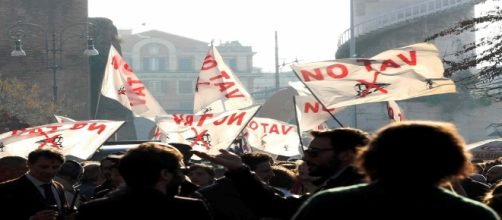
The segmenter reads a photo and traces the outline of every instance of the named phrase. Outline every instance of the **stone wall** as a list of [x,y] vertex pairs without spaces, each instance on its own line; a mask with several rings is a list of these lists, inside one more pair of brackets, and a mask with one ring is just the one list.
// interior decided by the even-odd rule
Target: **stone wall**
[[[40,101],[52,102],[54,73],[47,67],[54,64],[60,67],[56,71],[56,78],[58,90],[58,101],[70,102],[72,106],[79,106],[77,110],[67,112],[68,117],[79,119],[88,119],[90,115],[90,90],[89,68],[88,57],[82,54],[86,47],[86,38],[78,35],[85,32],[87,25],[81,25],[87,21],[87,0],[0,0],[0,25],[2,29],[0,35],[0,73],[3,78],[16,78],[32,84],[37,84],[43,91],[45,99]],[[8,29],[18,21],[35,24],[40,28],[36,28],[32,25],[26,25],[20,28],[27,33],[23,39],[23,48],[26,52],[26,57],[11,57],[10,53],[14,48],[14,39],[9,38]],[[52,42],[55,37],[57,59],[53,59],[51,52],[47,53],[46,42],[49,49],[53,48]]]

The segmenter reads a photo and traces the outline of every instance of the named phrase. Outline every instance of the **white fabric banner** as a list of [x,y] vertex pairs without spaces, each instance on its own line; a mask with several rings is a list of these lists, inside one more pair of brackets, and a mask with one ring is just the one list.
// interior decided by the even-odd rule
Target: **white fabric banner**
[[444,69],[436,47],[429,43],[422,43],[383,52],[369,59],[358,58],[300,64],[292,64],[292,68],[297,75],[320,101],[324,103],[328,108],[335,108],[365,103],[408,99],[423,96],[446,93],[455,93],[456,89],[453,81],[443,76]]
[[389,118],[392,121],[397,122],[405,120],[405,118],[404,114],[401,110],[397,103],[394,101],[388,101],[387,104],[387,110]]
[[329,112],[334,115],[338,112],[342,111],[345,107],[336,108],[330,108],[326,109],[312,96],[294,96],[296,113],[299,129],[301,133],[312,130],[319,130],[319,126],[325,122],[332,117]]
[[248,145],[259,150],[278,155],[289,156],[295,156],[300,154],[299,150],[300,142],[296,126],[280,121],[268,118],[254,117],[248,124],[243,133],[243,137],[245,138]]
[[190,145],[192,149],[213,154],[217,154],[219,149],[226,149],[231,146],[234,140],[244,128],[255,114],[259,110],[260,106],[256,106],[246,109],[229,111],[222,113],[190,114],[176,114],[160,116],[155,117],[157,125],[160,129],[162,142],[171,143],[182,143]]
[[150,93],[143,83],[136,75],[131,68],[113,46],[111,46],[106,67],[105,68],[104,76],[101,89],[101,94],[109,98],[116,100],[124,106],[132,111],[136,116],[143,117],[153,121],[156,115],[163,115],[167,114],[161,106]]
[[113,134],[121,127],[124,121],[93,120],[89,121],[78,121],[72,122],[56,123],[6,132],[0,135],[0,157],[10,155],[14,155],[27,157],[30,152],[38,148],[53,147],[61,150],[63,154],[73,156],[85,160],[92,156],[97,149]]
[[72,122],[74,122],[77,121],[70,118],[62,116],[56,115],[53,116],[56,118],[57,123]]
[[196,82],[193,111],[198,114],[205,113],[219,113],[227,111],[245,108],[253,105],[253,100],[251,96],[233,72],[224,62],[217,49],[212,45],[204,60]]

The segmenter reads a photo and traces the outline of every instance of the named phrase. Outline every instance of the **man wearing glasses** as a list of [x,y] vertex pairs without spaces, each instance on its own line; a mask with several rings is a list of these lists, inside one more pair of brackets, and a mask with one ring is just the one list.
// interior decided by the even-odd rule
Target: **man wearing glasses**
[[[368,144],[369,140],[369,135],[365,132],[361,130],[352,128],[337,128],[332,130],[311,132],[314,138],[307,149],[304,150],[304,155],[303,159],[309,167],[310,175],[321,177],[314,183],[320,186],[318,191],[335,187],[346,186],[352,185],[364,182],[364,176],[358,173],[356,169],[352,164],[354,162],[358,148],[362,147]],[[252,204],[251,208],[256,210],[260,217],[271,217],[283,219],[290,219],[293,214],[297,211],[303,202],[307,199],[308,195],[297,198],[292,197],[284,198],[267,189],[259,179],[244,165],[238,156],[225,150],[221,150],[221,154],[216,156],[211,156],[201,152],[194,152],[197,156],[226,167],[228,171],[225,175],[230,178],[242,197],[248,204]]]

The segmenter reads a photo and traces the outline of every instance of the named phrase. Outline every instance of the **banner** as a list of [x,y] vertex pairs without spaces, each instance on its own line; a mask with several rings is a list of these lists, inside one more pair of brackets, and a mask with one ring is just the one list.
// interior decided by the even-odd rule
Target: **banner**
[[85,160],[92,156],[97,149],[113,134],[121,127],[124,121],[90,120],[92,121],[81,121],[56,123],[6,132],[0,135],[0,156],[14,155],[27,157],[30,152],[38,148],[53,147],[62,151],[64,155],[70,155]]
[[405,119],[404,114],[400,109],[400,108],[396,102],[394,101],[388,101],[387,104],[387,110],[389,118],[391,122],[397,122],[402,121]]
[[56,119],[57,123],[72,122],[73,122],[77,121],[70,118],[62,116],[56,115],[54,115],[55,119]]
[[343,111],[344,107],[337,108],[335,112],[335,108],[330,108],[326,109],[312,96],[294,96],[295,103],[295,107],[299,130],[301,133],[312,130],[318,130],[318,127],[325,123],[329,119],[331,118],[330,111],[333,115],[337,112]]
[[231,146],[234,141],[255,114],[259,110],[260,106],[256,106],[246,109],[229,111],[222,113],[188,114],[175,114],[155,117],[157,125],[160,129],[162,142],[171,143],[182,143],[190,145],[192,149],[213,154],[217,154],[219,149],[225,149]]
[[243,133],[248,145],[259,150],[278,155],[289,156],[295,156],[300,154],[299,150],[300,142],[296,126],[277,120],[266,118],[254,117],[248,124]]
[[194,100],[194,113],[200,114],[205,113],[216,113],[245,108],[253,105],[253,100],[251,96],[245,89],[242,84],[229,67],[224,62],[217,49],[212,44],[210,49],[204,60],[196,82]]
[[104,96],[117,101],[130,110],[137,116],[146,118],[153,121],[156,115],[163,115],[167,114],[161,106],[150,93],[140,79],[136,75],[131,68],[113,46],[111,46],[106,67],[105,68],[104,77],[102,82],[101,93]]
[[294,64],[290,66],[297,75],[320,101],[324,103],[328,108],[335,108],[366,103],[406,99],[437,94],[457,92],[453,80],[443,77],[444,69],[436,47],[432,44],[426,43],[421,43],[383,52],[370,59],[344,59],[304,64]]

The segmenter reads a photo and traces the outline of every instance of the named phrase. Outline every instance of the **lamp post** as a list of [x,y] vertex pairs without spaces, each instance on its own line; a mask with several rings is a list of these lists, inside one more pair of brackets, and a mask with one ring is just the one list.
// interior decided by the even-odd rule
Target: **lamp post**
[[[87,47],[83,53],[84,55],[91,56],[99,55],[99,52],[95,49],[93,40],[87,28],[93,25],[93,24],[89,22],[76,23],[63,27],[61,31],[57,32],[53,28],[51,33],[40,25],[21,21],[19,21],[8,28],[8,34],[10,39],[14,40],[15,44],[14,49],[9,55],[16,57],[21,56],[27,56],[26,52],[22,49],[24,39],[28,36],[37,36],[41,34],[45,43],[44,53],[45,52],[47,59],[47,68],[51,70],[53,74],[53,103],[56,104],[58,99],[57,98],[58,91],[57,82],[57,71],[63,68],[62,64],[63,58],[63,47],[64,41],[70,37],[85,37],[87,40]],[[84,27],[86,29],[78,34],[73,34],[64,38],[68,30],[77,26]]]

